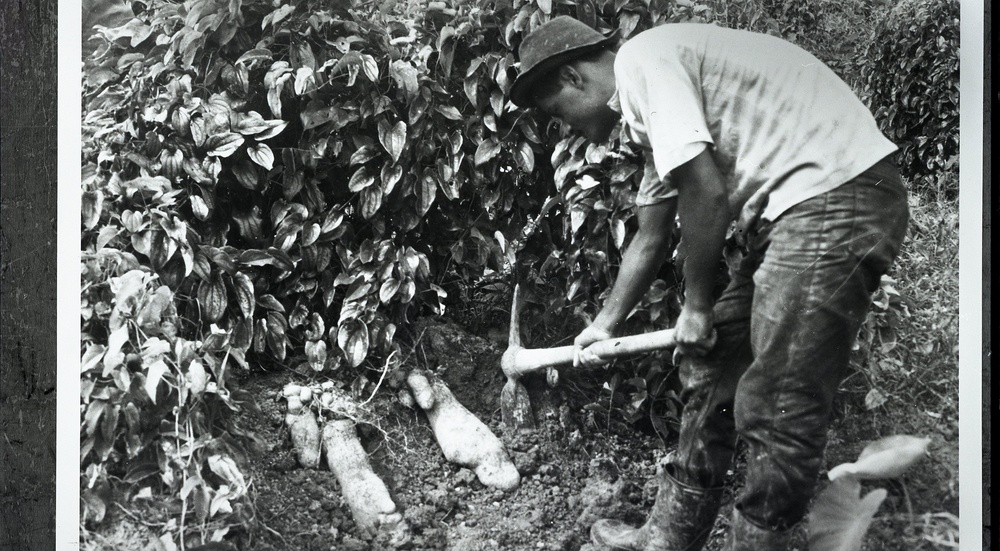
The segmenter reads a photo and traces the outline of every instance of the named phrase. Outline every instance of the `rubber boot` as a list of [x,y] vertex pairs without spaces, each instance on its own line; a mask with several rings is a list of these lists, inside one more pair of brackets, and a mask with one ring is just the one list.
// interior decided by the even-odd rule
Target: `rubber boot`
[[668,473],[669,466],[658,468],[659,487],[654,505],[645,524],[637,529],[617,520],[601,519],[591,527],[591,538],[594,543],[605,548],[617,550],[646,551],[696,551],[701,549],[708,537],[718,511],[722,493],[722,487],[707,489],[696,488],[682,484]]
[[759,527],[746,518],[739,510],[734,509],[728,534],[722,551],[787,551],[792,533],[792,529],[778,531]]

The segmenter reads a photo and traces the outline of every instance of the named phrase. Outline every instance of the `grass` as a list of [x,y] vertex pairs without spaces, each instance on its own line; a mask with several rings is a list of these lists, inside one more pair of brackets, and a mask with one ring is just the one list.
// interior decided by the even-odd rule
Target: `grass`
[[886,311],[870,314],[866,327],[870,341],[863,342],[853,361],[855,373],[844,382],[828,451],[828,466],[854,460],[866,443],[895,433],[932,438],[927,457],[899,479],[881,482],[872,486],[888,489],[889,496],[877,515],[868,537],[869,549],[898,549],[915,550],[955,548],[958,537],[958,352],[958,207],[957,202],[923,193],[910,194],[911,221],[907,240],[891,273],[900,301]]

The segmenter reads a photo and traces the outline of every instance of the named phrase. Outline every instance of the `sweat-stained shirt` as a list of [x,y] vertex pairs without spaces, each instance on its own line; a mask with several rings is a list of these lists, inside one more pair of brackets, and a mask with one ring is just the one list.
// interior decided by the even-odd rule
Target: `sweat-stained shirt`
[[641,33],[620,47],[614,66],[617,92],[608,105],[621,112],[625,136],[647,151],[647,169],[636,198],[636,205],[652,205],[677,194],[668,173],[703,151],[707,143],[724,178],[731,208],[742,206],[754,193],[769,194],[762,218],[773,221],[788,208],[844,184],[896,150],[896,146],[882,135],[870,111],[841,79],[813,55],[776,37],[704,24],[665,24]]

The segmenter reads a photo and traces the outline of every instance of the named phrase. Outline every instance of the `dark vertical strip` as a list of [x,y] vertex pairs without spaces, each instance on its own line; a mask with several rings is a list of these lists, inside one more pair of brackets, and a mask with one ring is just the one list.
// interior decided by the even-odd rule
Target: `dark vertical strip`
[[56,256],[55,238],[57,203],[56,167],[57,107],[57,21],[56,0],[5,0],[0,3],[0,195],[0,550],[54,549],[55,505],[56,368],[55,333],[56,309]]
[[991,419],[1000,408],[998,400],[998,383],[992,376],[991,347],[992,326],[991,321],[991,216],[997,207],[993,202],[991,190],[991,108],[998,103],[992,85],[992,58],[991,2],[987,1],[984,5],[984,108],[983,132],[984,136],[983,161],[984,192],[983,199],[984,216],[983,223],[983,364],[983,391],[984,401],[982,436],[983,481],[983,550],[990,550],[992,543],[997,537],[993,523],[994,517],[991,508],[991,502],[993,495],[991,481]]

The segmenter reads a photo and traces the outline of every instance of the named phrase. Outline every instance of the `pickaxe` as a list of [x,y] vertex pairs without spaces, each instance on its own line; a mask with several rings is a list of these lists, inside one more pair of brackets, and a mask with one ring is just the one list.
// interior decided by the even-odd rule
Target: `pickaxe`
[[[554,366],[572,364],[574,356],[574,346],[536,349],[525,349],[521,343],[519,321],[521,306],[519,287],[515,285],[509,335],[509,344],[501,359],[501,367],[507,379],[501,395],[501,411],[504,424],[519,429],[535,427],[528,391],[519,380],[521,376],[546,369],[548,383],[553,386],[559,378]],[[674,329],[667,329],[643,334],[609,339],[593,343],[588,348],[602,358],[611,359],[627,355],[643,353],[669,348],[675,346]]]

